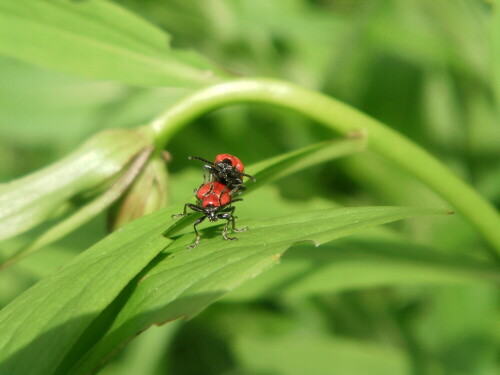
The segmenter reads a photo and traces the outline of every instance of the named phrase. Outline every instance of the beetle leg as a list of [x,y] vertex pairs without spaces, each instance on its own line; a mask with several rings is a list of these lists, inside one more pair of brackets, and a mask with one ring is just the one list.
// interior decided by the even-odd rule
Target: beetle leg
[[182,213],[178,214],[172,215],[172,218],[176,218],[181,217],[187,215],[187,208],[189,207],[191,210],[204,213],[204,209],[196,205],[190,203],[186,203],[184,206],[184,209]]
[[172,218],[176,218],[184,216],[187,214],[187,207],[191,204],[187,203],[184,205],[184,209],[182,213],[178,214],[176,214],[172,215]]
[[237,240],[237,238],[235,237],[228,237],[227,234],[229,224],[232,220],[233,224],[233,228],[234,226],[234,218],[232,215],[228,214],[229,217],[221,217],[227,220],[223,230],[222,235],[225,240]]
[[198,245],[200,241],[200,235],[196,227],[199,224],[205,220],[206,216],[203,216],[197,220],[194,224],[193,227],[196,235],[196,239],[194,243],[186,247],[189,249],[192,249],[198,246]]
[[229,207],[226,212],[222,213],[217,216],[220,217],[218,218],[227,220],[222,233],[224,239],[229,240],[237,240],[237,238],[235,237],[229,237],[228,238],[227,233],[229,226],[230,221],[232,225],[231,229],[235,232],[241,232],[245,231],[249,228],[248,227],[244,227],[239,229],[235,227],[235,220],[237,217],[233,215],[235,208],[236,207]]

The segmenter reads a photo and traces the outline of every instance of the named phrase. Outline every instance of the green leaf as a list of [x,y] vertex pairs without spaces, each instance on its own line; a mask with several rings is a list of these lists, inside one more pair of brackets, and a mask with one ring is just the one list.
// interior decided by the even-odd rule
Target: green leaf
[[0,374],[52,374],[64,356],[84,331],[119,294],[132,279],[160,252],[173,241],[160,236],[161,230],[157,227],[150,228],[150,220],[139,220],[128,225],[126,231],[117,231],[77,257],[66,266],[41,281],[20,296],[0,312]]
[[[397,207],[366,207],[362,208],[339,208],[306,212],[280,217],[242,221],[241,225],[247,225],[251,228],[246,232],[238,234],[239,242],[221,241],[219,234],[214,232],[213,228],[202,230],[202,242],[194,251],[186,251],[186,245],[192,242],[195,236],[191,233],[178,237],[163,256],[156,259],[147,272],[141,275],[141,282],[133,286],[125,304],[116,303],[108,308],[109,312],[116,311],[116,317],[102,316],[99,322],[95,322],[95,327],[112,326],[102,337],[96,337],[96,328],[89,330],[77,344],[59,369],[60,373],[68,373],[85,374],[93,369],[112,353],[137,334],[153,324],[161,324],[181,317],[191,318],[224,294],[278,263],[284,252],[292,245],[304,241],[312,241],[319,244],[350,234],[368,227],[412,216],[444,212],[435,210]],[[143,219],[160,229],[162,224],[158,224],[161,214],[156,213]],[[85,358],[80,358],[81,353],[89,350]],[[94,346],[88,341],[96,341],[102,339]],[[80,360],[76,367],[71,367]]]
[[[251,230],[238,234],[239,242],[222,241],[212,228],[202,231],[202,244],[194,251],[186,251],[185,246],[193,241],[192,229],[185,227],[195,215],[179,221],[170,218],[171,214],[179,212],[182,207],[174,209],[162,210],[137,220],[119,230],[79,256],[72,262],[34,286],[0,312],[0,372],[14,375],[86,373],[96,367],[119,347],[149,326],[181,317],[192,317],[222,295],[277,263],[284,251],[297,242],[308,241],[323,243],[368,227],[412,216],[444,212],[426,209],[394,207],[341,208],[298,213],[277,218],[262,218],[246,221]],[[312,146],[291,154],[289,159],[307,166],[307,160],[326,159],[326,154],[339,155],[357,151],[363,140],[344,140]],[[147,263],[171,242],[160,234],[170,226],[169,232],[176,240],[165,253],[160,255],[141,273]],[[263,180],[272,178],[274,174],[266,174],[275,164],[271,163],[256,174]],[[284,170],[293,171],[293,163],[287,165],[287,157],[281,157],[279,166]],[[190,233],[179,236],[181,229]],[[296,153],[303,155],[297,159],[293,157]]]
[[63,0],[48,0],[42,1],[22,0],[16,1],[0,0],[0,34],[2,38],[0,45],[0,53],[49,68],[87,77],[105,80],[115,80],[135,85],[197,87],[217,81],[217,77],[222,75],[211,63],[195,53],[183,51],[175,51],[170,48],[170,38],[168,34],[115,4],[104,0],[78,2]]
[[[181,317],[192,317],[223,294],[278,262],[283,252],[295,242],[310,240],[320,243],[353,233],[367,227],[411,216],[440,212],[435,210],[388,207],[331,209],[285,216],[249,221],[250,230],[239,235],[239,242],[224,242],[218,237],[208,236],[214,230],[203,231],[203,243],[194,251],[188,252],[184,247],[194,239],[191,233],[179,237],[166,253],[157,258],[146,273],[137,278],[128,288],[124,288],[156,254],[160,253],[171,241],[161,236],[166,218],[169,222],[173,209],[163,210],[137,220],[109,236],[76,258],[71,263],[40,282],[20,296],[0,312],[0,373],[13,374],[67,374],[77,361],[83,360],[76,368],[83,373],[93,368],[118,347],[152,324],[163,322]],[[87,358],[81,360],[81,355],[92,348]],[[121,295],[110,305],[121,291]]]

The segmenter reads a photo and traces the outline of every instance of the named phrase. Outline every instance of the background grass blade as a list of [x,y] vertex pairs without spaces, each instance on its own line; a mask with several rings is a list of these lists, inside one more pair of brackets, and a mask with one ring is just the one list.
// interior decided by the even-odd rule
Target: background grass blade
[[336,293],[351,290],[368,289],[391,286],[432,285],[460,285],[500,283],[500,272],[496,266],[464,257],[441,254],[424,246],[394,239],[384,238],[374,235],[365,236],[361,234],[348,237],[317,248],[298,246],[290,250],[281,265],[274,270],[246,283],[241,287],[226,296],[223,300],[235,302],[247,302],[257,299],[294,297],[292,298],[302,298],[314,295]]
[[108,1],[88,1],[80,2],[60,0],[35,1],[25,0],[16,1],[0,0],[0,34],[2,38],[0,45],[0,53],[49,68],[96,79],[115,80],[134,85],[149,86],[168,86],[197,87],[217,80],[217,75],[223,74],[202,57],[191,52],[171,50],[169,45],[170,35],[133,14]]
[[255,336],[247,336],[241,337],[235,342],[234,347],[236,354],[250,373],[260,373],[296,375],[308,373],[319,375],[343,374],[356,375],[383,375],[387,374],[396,375],[404,375],[409,374],[410,362],[399,350],[385,346],[360,342],[352,340],[333,339],[321,335],[307,333],[309,334],[288,334],[272,338]]
[[[191,318],[224,294],[276,264],[287,249],[294,244],[303,241],[312,241],[319,244],[344,236],[369,227],[413,216],[444,212],[440,210],[395,207],[361,207],[359,208],[339,208],[306,212],[280,217],[241,221],[241,225],[249,225],[250,229],[246,232],[238,234],[238,242],[222,241],[218,233],[212,228],[202,231],[202,243],[193,251],[186,251],[186,247],[193,239],[192,233],[178,237],[162,256],[158,257],[141,277],[141,281],[131,289],[130,295],[124,305],[118,302],[120,309],[113,321],[111,327],[101,340],[93,347],[89,343],[88,336],[95,334],[89,329],[75,345],[72,351],[59,368],[58,373],[72,373],[72,365],[76,363],[83,352],[89,352],[74,369],[76,374],[84,374],[92,370],[119,347],[143,330],[154,324],[161,324],[181,317]],[[157,221],[161,214],[154,214],[144,219],[160,230],[162,224]],[[99,318],[103,321],[94,323],[99,327],[108,326],[106,320],[111,318],[105,315]]]

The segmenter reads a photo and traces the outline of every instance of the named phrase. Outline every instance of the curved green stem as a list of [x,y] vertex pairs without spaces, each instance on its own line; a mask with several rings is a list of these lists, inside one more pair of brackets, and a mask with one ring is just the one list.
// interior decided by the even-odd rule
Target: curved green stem
[[218,84],[205,88],[182,100],[170,108],[151,123],[158,145],[164,146],[181,127],[185,124],[202,115],[215,109],[235,103],[265,103],[280,106],[300,113],[344,135],[363,130],[368,136],[368,148],[394,162],[419,178],[454,206],[484,237],[500,254],[500,215],[490,204],[434,157],[419,146],[382,123],[341,102],[319,93],[285,82],[269,79],[242,79]]

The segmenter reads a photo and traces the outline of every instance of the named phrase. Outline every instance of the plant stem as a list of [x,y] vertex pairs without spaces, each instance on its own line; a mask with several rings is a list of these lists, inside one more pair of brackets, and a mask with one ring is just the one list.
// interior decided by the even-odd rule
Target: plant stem
[[354,132],[363,131],[368,135],[367,148],[394,162],[420,179],[450,203],[477,229],[500,255],[500,216],[496,210],[472,188],[452,173],[448,168],[422,148],[386,125],[349,106],[323,94],[306,89],[290,83],[269,79],[241,79],[214,85],[203,89],[182,100],[170,108],[151,123],[158,146],[164,146],[180,128],[196,118],[215,109],[232,104],[241,103],[265,103],[280,106],[300,113],[324,125],[341,134],[348,135]]

